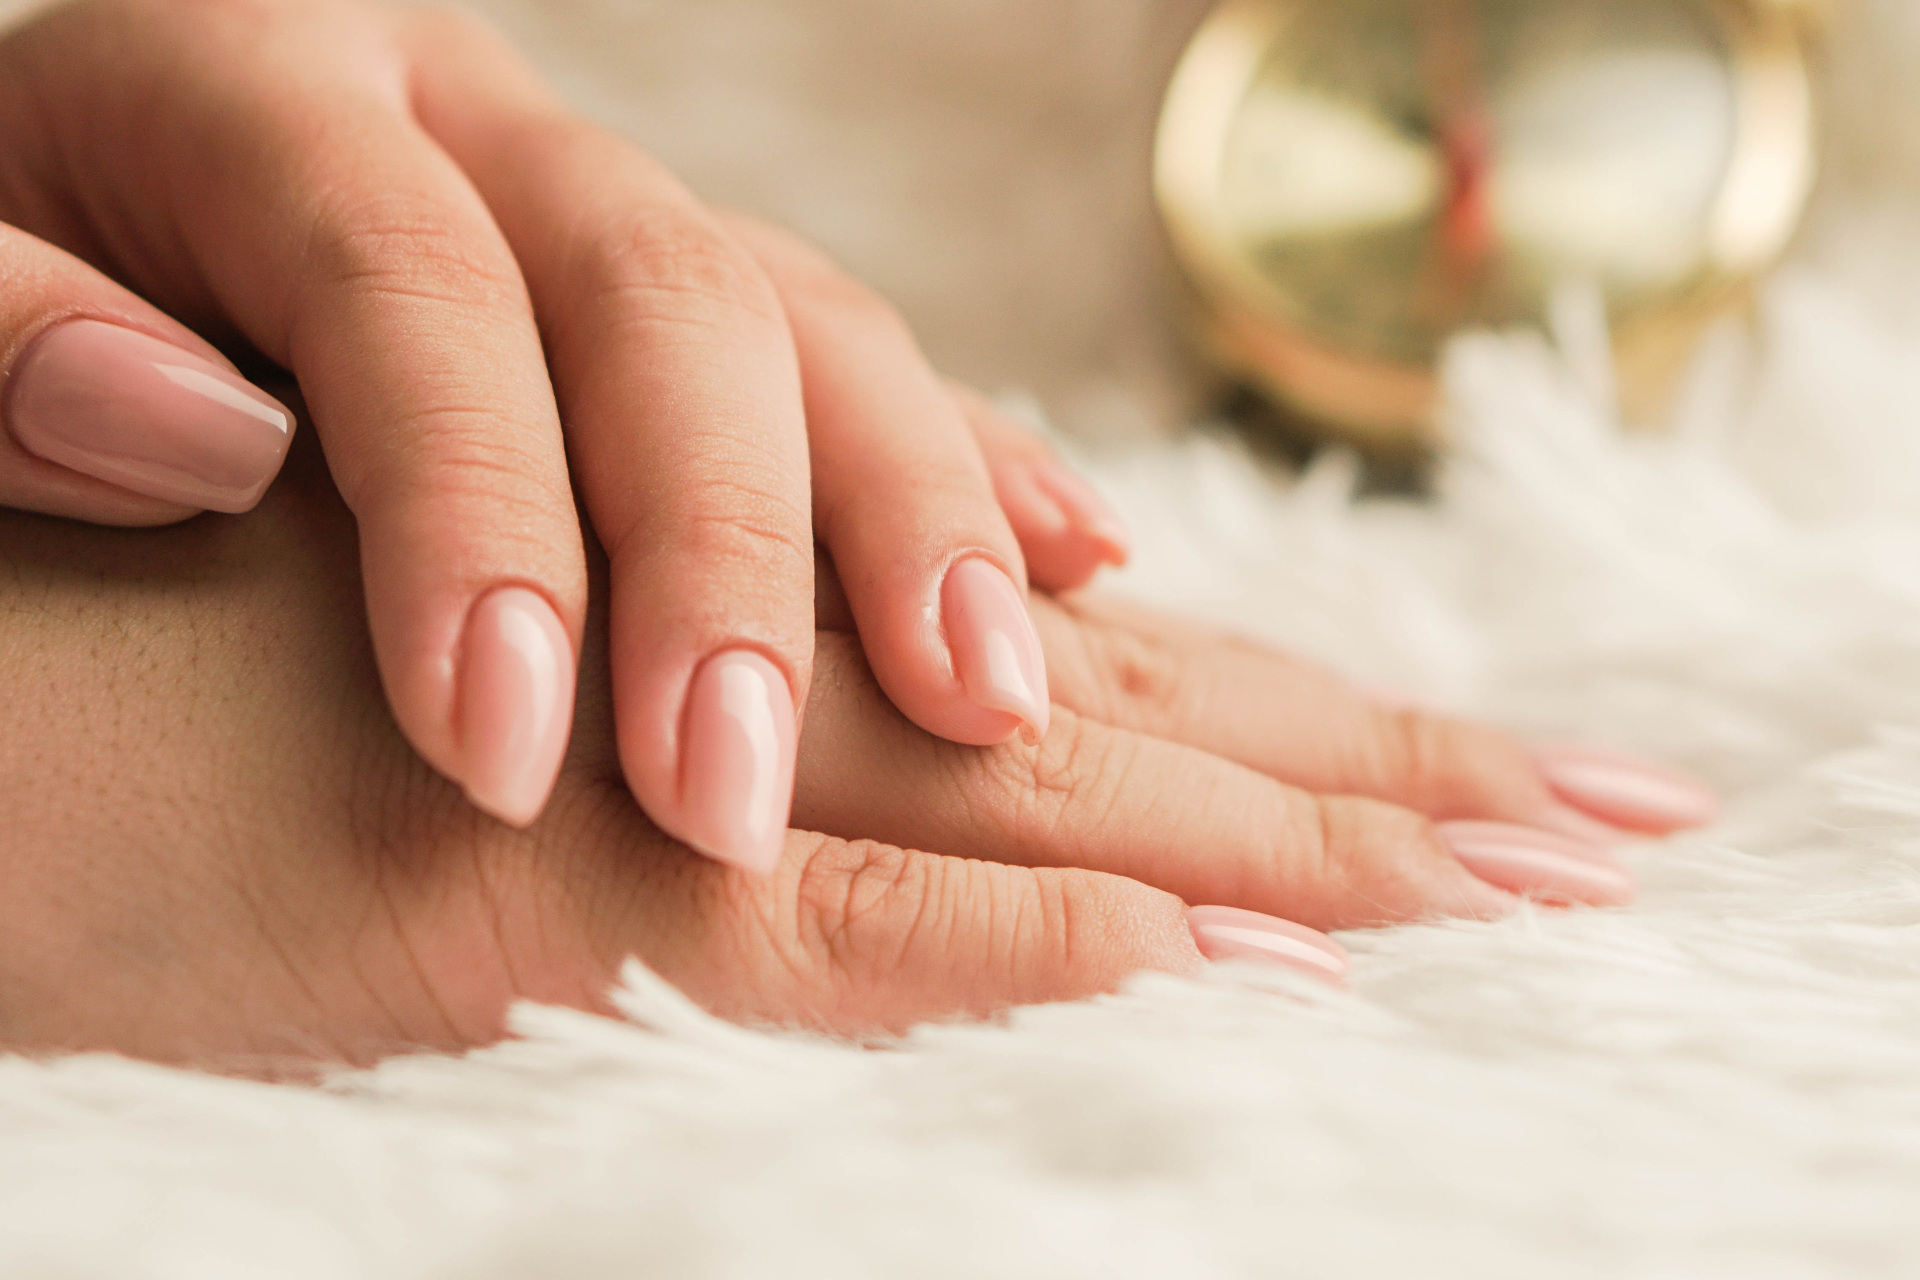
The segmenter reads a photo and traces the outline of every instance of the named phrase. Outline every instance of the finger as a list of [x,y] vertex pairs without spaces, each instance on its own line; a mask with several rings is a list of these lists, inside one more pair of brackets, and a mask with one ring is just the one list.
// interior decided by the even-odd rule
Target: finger
[[15,228],[0,224],[0,455],[0,505],[103,524],[137,526],[171,523],[203,510],[240,512],[252,509],[280,469],[292,437],[294,417],[286,407],[246,381],[215,349],[168,316],[80,260]]
[[1188,974],[1201,966],[1202,946],[1220,958],[1260,958],[1336,979],[1347,967],[1337,944],[1264,917],[1237,920],[1209,907],[1190,914],[1177,898],[1123,878],[1086,871],[1011,867],[793,831],[776,876],[760,880],[716,867],[673,880],[675,891],[647,895],[621,929],[655,970],[712,1012],[742,1022],[804,1026],[841,1035],[898,1032],[925,1021],[990,1015],[1012,1006],[1078,999],[1112,990],[1133,973],[1149,970]]
[[757,256],[779,291],[799,355],[813,468],[816,529],[834,563],[881,686],[908,717],[930,732],[956,742],[989,745],[1023,731],[1043,737],[1050,710],[1044,660],[1027,610],[1025,572],[1019,546],[996,497],[980,451],[951,395],[926,363],[906,326],[893,310],[801,241],[747,219],[732,218],[727,225]]
[[1121,603],[1080,599],[1038,606],[1035,615],[1048,649],[1060,702],[1107,723],[1188,743],[1309,791],[1375,797],[1412,808],[1435,819],[1487,819],[1541,827],[1583,840],[1617,841],[1615,827],[1661,833],[1711,818],[1713,797],[1696,783],[1638,762],[1581,751],[1531,749],[1499,730],[1369,698],[1334,673],[1243,639],[1172,621]]
[[1027,866],[1073,866],[1137,879],[1193,902],[1242,907],[1325,930],[1452,915],[1497,916],[1513,909],[1516,892],[1553,902],[1614,904],[1631,896],[1631,877],[1600,848],[1509,824],[1435,824],[1409,809],[1366,798],[1314,795],[1190,746],[1106,725],[1057,707],[1054,731],[1040,745],[1008,744],[986,751],[962,750],[917,732],[891,711],[866,674],[850,639],[823,635],[796,796],[795,818],[810,828]]
[[1098,492],[1057,458],[1042,440],[970,388],[950,381],[948,386],[982,449],[997,497],[1020,544],[1032,584],[1040,590],[1057,593],[1083,586],[1102,565],[1124,566],[1130,554],[1130,541],[1124,525]]
[[[120,40],[181,47],[159,64],[193,69],[127,99],[165,101],[169,125],[157,142],[140,136],[151,124],[134,111],[92,123],[98,137],[75,153],[100,170],[75,177],[111,219],[181,244],[179,257],[193,265],[207,304],[298,378],[336,485],[358,522],[371,633],[387,697],[411,744],[478,806],[508,823],[527,824],[545,805],[565,745],[584,599],[584,556],[555,405],[528,299],[512,254],[467,178],[406,115],[406,72],[374,10],[283,5],[268,24],[246,5],[196,9],[187,57],[179,17],[133,5],[113,17]],[[80,23],[73,48],[46,62],[85,66],[94,47],[115,43]]]
[[557,105],[503,42],[464,18],[442,14],[420,18],[413,37],[425,51],[415,90],[421,118],[475,180],[524,269],[542,327],[581,492],[611,564],[613,655],[621,760],[635,795],[660,826],[709,856],[765,873],[780,856],[791,795],[795,721],[808,685],[813,646],[813,555],[806,431],[796,358],[777,296],[755,261],[671,176],[617,137],[577,119]]

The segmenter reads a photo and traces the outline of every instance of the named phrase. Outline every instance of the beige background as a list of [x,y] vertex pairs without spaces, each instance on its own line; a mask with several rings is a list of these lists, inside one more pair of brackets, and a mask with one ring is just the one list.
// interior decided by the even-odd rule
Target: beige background
[[990,389],[1030,388],[1069,425],[1092,434],[1124,433],[1181,416],[1187,407],[1163,295],[1166,280],[1148,194],[1148,158],[1158,90],[1207,6],[1204,0],[473,0],[557,77],[588,112],[637,138],[708,196],[774,217],[823,245],[904,308],[939,364]]
[[[706,196],[769,216],[806,233],[903,308],[939,365],[990,390],[1030,389],[1068,430],[1092,437],[1140,437],[1190,417],[1205,399],[1169,322],[1168,275],[1147,192],[1151,130],[1160,92],[1178,52],[1210,0],[463,0],[505,28],[587,113],[651,148]],[[1909,81],[1920,52],[1920,1],[1827,0],[1834,13],[1826,185],[1850,206],[1888,206],[1883,222],[1896,236],[1916,219],[1905,193],[1920,190],[1920,116]],[[1823,256],[1894,260],[1855,218],[1839,233],[1809,236],[1809,250]],[[1880,281],[1886,307],[1920,322],[1920,283],[1894,272]],[[39,5],[38,0],[0,0],[0,19]]]

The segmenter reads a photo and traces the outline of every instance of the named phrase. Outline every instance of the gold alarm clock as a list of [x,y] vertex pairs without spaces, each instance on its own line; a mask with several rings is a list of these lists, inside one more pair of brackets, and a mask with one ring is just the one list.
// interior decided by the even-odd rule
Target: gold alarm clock
[[1703,328],[1740,302],[1792,239],[1810,189],[1815,149],[1806,12],[1791,0],[1227,0],[1201,27],[1179,65],[1162,114],[1155,160],[1158,205],[1191,291],[1200,342],[1217,363],[1313,424],[1391,451],[1441,442],[1435,360],[1447,338],[1463,328],[1545,324],[1555,297],[1571,289],[1602,302],[1612,331],[1622,404],[1629,417],[1649,417],[1664,399]]

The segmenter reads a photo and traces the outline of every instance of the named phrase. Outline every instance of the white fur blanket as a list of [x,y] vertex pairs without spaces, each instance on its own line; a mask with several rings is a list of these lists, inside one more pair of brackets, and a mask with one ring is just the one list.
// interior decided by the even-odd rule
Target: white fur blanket
[[[630,975],[629,1024],[536,1007],[518,1013],[522,1040],[463,1059],[411,1058],[313,1090],[237,1083],[99,1057],[43,1062],[0,1058],[0,1274],[13,1280],[256,1277],[1187,1277],[1834,1277],[1920,1274],[1920,328],[1904,284],[1920,278],[1920,239],[1895,187],[1917,166],[1902,91],[1873,101],[1879,142],[1839,152],[1827,207],[1799,262],[1773,282],[1752,332],[1729,328],[1711,343],[1669,435],[1628,439],[1613,427],[1588,354],[1524,335],[1464,340],[1448,371],[1464,447],[1434,505],[1353,501],[1337,458],[1295,480],[1261,475],[1235,448],[1204,438],[1092,459],[1094,473],[1133,523],[1144,554],[1116,587],[1213,616],[1338,661],[1357,675],[1541,734],[1587,736],[1679,761],[1724,787],[1729,810],[1713,830],[1636,849],[1644,893],[1635,907],[1343,936],[1357,963],[1346,994],[1244,969],[1192,983],[1159,977],[1092,1004],[1025,1010],[1000,1025],[930,1028],[880,1053],[744,1032],[709,1020],[641,971]],[[1896,83],[1920,46],[1910,5],[1863,8],[1841,104]]]

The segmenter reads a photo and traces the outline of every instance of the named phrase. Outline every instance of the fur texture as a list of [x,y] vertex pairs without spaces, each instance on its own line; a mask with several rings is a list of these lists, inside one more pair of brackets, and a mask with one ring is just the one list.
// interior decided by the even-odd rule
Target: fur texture
[[1333,456],[1297,479],[1269,474],[1211,435],[1089,460],[1134,527],[1144,554],[1116,586],[1338,661],[1356,676],[1539,735],[1585,736],[1682,762],[1724,787],[1729,810],[1710,832],[1639,847],[1637,906],[1344,936],[1358,958],[1350,991],[1332,994],[1257,970],[1221,970],[1200,983],[1153,978],[1091,1004],[1022,1010],[1001,1025],[927,1028],[888,1053],[751,1033],[712,1022],[643,972],[631,973],[625,1023],[532,1007],[518,1013],[524,1040],[462,1059],[410,1058],[312,1090],[242,1084],[104,1058],[0,1061],[0,1273],[10,1277],[788,1277],[1881,1276],[1920,1273],[1920,574],[1920,331],[1910,299],[1920,255],[1904,192],[1920,155],[1903,103],[1920,27],[1909,4],[1857,7],[1836,38],[1839,135],[1820,216],[1796,262],[1767,288],[1756,322],[1715,335],[1666,434],[1629,436],[1612,420],[1594,352],[1524,334],[1468,337],[1453,351],[1448,376],[1461,447],[1431,504],[1353,500],[1350,466]]

